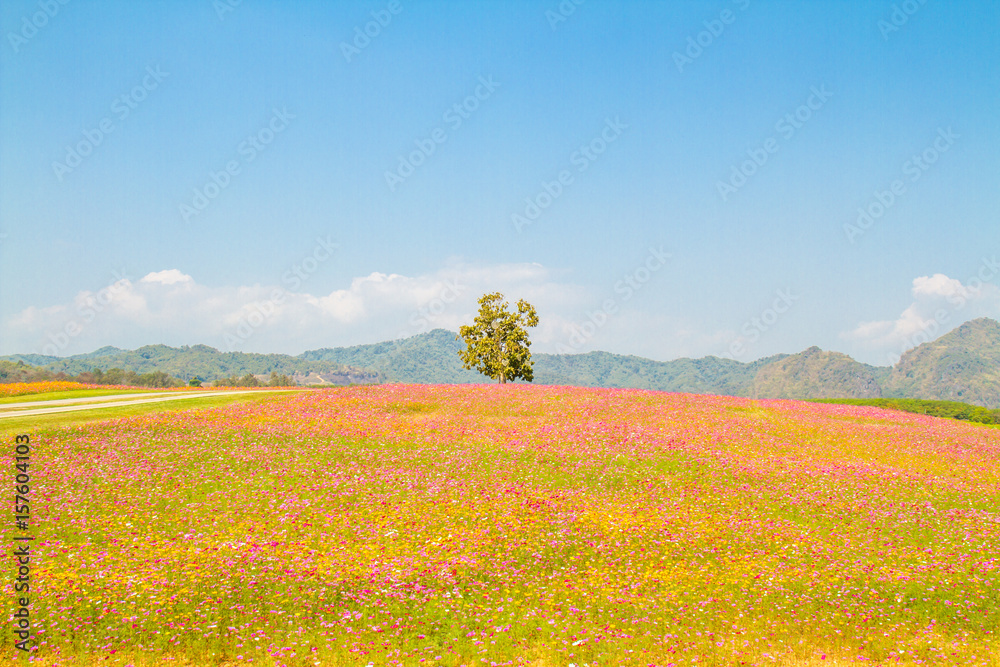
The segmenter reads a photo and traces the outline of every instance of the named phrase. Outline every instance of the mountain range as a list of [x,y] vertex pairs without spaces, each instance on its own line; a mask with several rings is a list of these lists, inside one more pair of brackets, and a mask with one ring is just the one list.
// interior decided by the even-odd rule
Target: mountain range
[[[570,355],[533,354],[534,383],[598,387],[614,387],[765,398],[910,398],[958,401],[995,409],[1000,408],[1000,322],[983,318],[967,322],[937,339],[907,351],[894,367],[879,367],[861,363],[844,354],[811,347],[797,354],[780,354],[747,363],[711,356],[698,359],[683,358],[667,362],[597,351]],[[300,355],[225,353],[204,345],[175,348],[155,344],[130,351],[106,346],[92,353],[62,358],[37,355],[14,355],[1,358],[72,375],[98,368],[132,370],[139,373],[161,371],[186,380],[197,376],[206,381],[234,375],[280,373],[308,383],[322,382],[337,384],[389,382],[420,383],[481,383],[489,380],[475,371],[463,369],[457,354],[463,345],[453,332],[440,329],[392,342],[307,351]]]

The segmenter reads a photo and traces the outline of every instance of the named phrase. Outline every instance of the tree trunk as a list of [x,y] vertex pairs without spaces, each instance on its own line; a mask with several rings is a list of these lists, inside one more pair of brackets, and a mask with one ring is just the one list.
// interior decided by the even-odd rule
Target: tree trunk
[[496,335],[496,344],[499,355],[499,361],[498,365],[500,370],[499,384],[506,384],[505,361],[505,355],[501,341],[499,326],[495,329]]

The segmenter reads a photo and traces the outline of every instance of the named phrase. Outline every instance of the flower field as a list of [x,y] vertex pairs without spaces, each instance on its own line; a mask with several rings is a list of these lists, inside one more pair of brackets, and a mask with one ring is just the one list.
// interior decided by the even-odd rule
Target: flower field
[[[387,386],[280,394],[260,403],[112,420],[51,430],[34,438],[32,512],[36,535],[32,609],[37,664],[358,665],[647,665],[1000,664],[1000,429],[862,407],[617,390],[523,386]],[[3,626],[3,656],[14,661],[10,622]]]

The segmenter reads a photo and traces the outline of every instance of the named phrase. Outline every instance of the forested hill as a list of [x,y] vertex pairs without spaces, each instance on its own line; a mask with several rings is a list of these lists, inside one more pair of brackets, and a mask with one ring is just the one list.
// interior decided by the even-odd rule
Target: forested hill
[[[777,355],[748,363],[714,357],[660,361],[603,352],[569,355],[533,354],[535,383],[601,387],[617,387],[768,398],[904,398],[951,400],[1000,409],[1000,323],[984,318],[968,322],[939,338],[907,352],[894,367],[877,367],[857,362],[849,356],[813,347],[794,355]],[[131,351],[109,348],[67,358],[19,355],[4,358],[74,375],[96,368],[118,368],[140,372],[162,371],[185,380],[196,376],[208,381],[223,377],[276,372],[309,382],[353,383],[392,382],[421,383],[480,383],[489,381],[478,373],[463,369],[457,353],[463,346],[454,333],[439,329],[402,340],[350,347],[318,349],[300,355],[225,353],[204,345],[176,348],[156,344]]]
[[[533,354],[535,383],[604,387],[623,387],[768,398],[874,398],[885,397],[954,400],[1000,409],[1000,324],[986,317],[965,323],[941,338],[908,351],[895,367],[878,367],[861,363],[842,353],[823,351],[815,346],[797,354],[772,356],[749,363],[714,357],[663,362],[637,357],[600,352],[572,355]],[[488,381],[475,372],[462,369],[457,353],[463,346],[452,331],[436,330],[399,341],[351,347],[314,350],[299,356],[304,359],[330,361],[377,371],[389,381],[423,383],[463,383]]]
[[115,368],[142,373],[160,371],[186,381],[196,377],[206,381],[247,374],[266,375],[272,372],[299,378],[319,374],[334,384],[361,383],[373,383],[381,380],[377,373],[330,361],[310,360],[283,354],[260,354],[236,352],[222,352],[206,345],[187,346],[175,348],[164,345],[149,345],[130,351],[107,346],[91,353],[63,358],[38,355],[15,355],[2,358],[14,362],[19,361],[57,373],[76,375],[90,371],[96,368],[105,371]]

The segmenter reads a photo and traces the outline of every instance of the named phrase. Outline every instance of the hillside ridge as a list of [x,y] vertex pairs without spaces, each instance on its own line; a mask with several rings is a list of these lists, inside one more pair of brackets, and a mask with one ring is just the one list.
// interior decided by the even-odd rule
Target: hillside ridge
[[[796,354],[778,354],[748,363],[712,356],[661,361],[600,351],[577,354],[533,354],[534,383],[598,387],[631,388],[763,398],[814,399],[840,398],[851,399],[901,398],[959,401],[994,409],[1000,408],[1000,323],[987,317],[967,322],[936,339],[907,351],[894,367],[881,367],[860,363],[848,355],[812,346]],[[185,380],[196,377],[206,380],[245,374],[285,373],[298,381],[340,384],[390,382],[425,384],[461,384],[490,382],[484,375],[462,368],[457,352],[464,346],[454,332],[436,329],[404,339],[346,347],[315,349],[296,355],[223,352],[206,345],[183,346],[147,345],[131,351],[107,346],[90,353],[61,358],[36,355],[11,355],[0,359],[40,366],[52,371],[72,374],[116,367],[137,372],[163,371]]]

